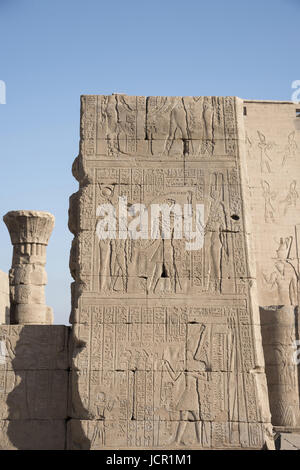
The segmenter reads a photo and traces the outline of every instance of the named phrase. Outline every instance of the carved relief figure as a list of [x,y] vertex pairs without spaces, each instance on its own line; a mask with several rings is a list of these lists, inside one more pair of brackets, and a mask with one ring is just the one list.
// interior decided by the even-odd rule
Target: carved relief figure
[[[111,279],[112,277],[111,289],[116,290],[122,290],[123,292],[127,292],[128,271],[127,266],[127,262],[128,240],[116,239],[111,239]],[[120,286],[117,285],[119,279],[122,281]]]
[[135,119],[136,117],[136,109],[130,105],[124,95],[112,95],[103,97],[103,104],[101,110],[101,125],[104,131],[105,137],[107,141],[107,152],[109,156],[116,156],[120,153],[126,153],[129,151],[135,151],[136,131]]
[[283,167],[288,159],[296,156],[297,151],[298,147],[296,142],[295,139],[295,130],[288,135],[288,143],[285,148],[282,162],[282,167]]
[[[109,292],[111,288],[111,265],[112,247],[111,238],[99,240],[99,274],[100,292]],[[100,204],[108,203],[113,204],[114,192],[113,186],[109,186],[99,185],[100,191]]]
[[175,437],[174,444],[179,445],[184,445],[183,437],[189,417],[190,415],[195,423],[195,431],[197,443],[201,444],[202,433],[201,408],[201,400],[199,394],[199,387],[198,380],[201,379],[207,380],[206,373],[206,364],[199,360],[199,356],[201,348],[201,343],[204,336],[205,325],[201,325],[197,346],[195,351],[192,351],[192,345],[191,340],[188,340],[187,346],[186,359],[187,362],[186,367],[187,370],[177,372],[165,358],[164,363],[171,378],[175,381],[183,374],[185,379],[185,388],[176,406],[176,410],[180,411],[180,421],[178,425]]
[[272,191],[271,190],[269,183],[265,180],[260,182],[262,183],[261,184],[263,192],[263,196],[265,201],[264,210],[264,218],[266,223],[274,223],[275,221],[275,210],[273,205],[272,202],[275,198],[276,197],[276,193]]
[[[293,391],[297,394],[298,385],[297,368],[291,361],[291,346],[287,348],[287,345],[276,342],[274,345],[275,362],[278,368],[277,372],[278,376],[278,380],[280,384],[284,384],[288,388],[289,392]],[[286,426],[297,426],[299,417],[299,407],[297,407],[297,402],[295,399],[295,405],[288,404],[286,399],[278,398],[276,414],[276,418],[281,420]],[[295,338],[295,333],[293,325],[290,329],[289,334],[290,339]]]
[[[169,279],[171,291],[174,294],[176,291],[177,283],[180,287],[180,282],[175,260],[174,235],[174,214],[170,211],[170,223],[171,239],[165,238],[165,235],[168,229],[163,218],[160,218],[159,223],[159,228],[160,238],[150,243],[150,247],[155,247],[150,256],[150,262],[154,267],[150,277],[149,292],[155,293],[158,283],[160,279]],[[170,200],[166,201],[174,205],[176,201]]]
[[294,180],[290,183],[290,187],[288,192],[285,198],[279,202],[280,212],[285,216],[291,206],[296,206],[297,200],[299,197],[299,195],[296,189],[297,184],[296,180]]
[[179,135],[184,142],[184,154],[188,154],[188,140],[191,139],[187,119],[187,113],[185,107],[183,98],[176,98],[170,113],[169,133],[165,143],[164,153],[169,154],[173,143],[176,138]]
[[289,259],[289,255],[293,239],[293,237],[288,237],[284,239],[281,237],[277,253],[277,257],[274,266],[274,271],[268,276],[263,273],[263,275],[265,282],[277,291],[277,305],[297,305],[297,272]]
[[102,112],[102,119],[103,119],[106,131],[107,144],[108,148],[108,155],[112,155],[118,154],[120,150],[119,139],[119,128],[117,110],[116,95],[104,96],[104,106]]
[[203,112],[202,114],[203,118],[204,130],[203,141],[201,147],[201,153],[204,154],[213,155],[214,147],[214,140],[213,142],[214,137],[213,133],[214,109],[209,97],[204,99],[203,106]]
[[212,176],[213,180],[210,191],[210,195],[212,200],[210,206],[209,213],[205,228],[205,236],[208,243],[208,284],[207,289],[209,290],[221,292],[222,264],[223,256],[228,256],[228,246],[226,234],[227,225],[225,209],[223,201],[224,199],[224,194],[223,175],[220,173],[214,173]]
[[265,173],[265,169],[268,173],[272,173],[271,172],[270,162],[272,162],[272,160],[268,152],[273,148],[274,144],[275,143],[269,142],[267,142],[266,137],[264,134],[259,131],[257,131],[259,139],[258,147],[260,148],[260,161],[261,173]]

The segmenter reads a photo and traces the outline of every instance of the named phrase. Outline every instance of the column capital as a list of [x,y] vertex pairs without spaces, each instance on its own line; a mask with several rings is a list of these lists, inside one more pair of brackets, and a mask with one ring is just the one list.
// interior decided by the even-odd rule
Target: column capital
[[9,232],[12,244],[14,245],[26,243],[34,243],[43,245],[47,245],[55,223],[55,218],[51,213],[42,211],[18,210],[20,211],[9,211],[3,218]]
[[44,286],[46,285],[47,277],[45,269],[46,259],[46,248],[54,226],[55,217],[49,212],[20,210],[18,211],[11,211],[6,214],[3,219],[8,229],[13,247],[12,267],[9,272],[10,294],[11,305],[10,312],[10,323],[15,324],[49,324],[53,323],[53,316],[52,309],[46,305],[45,300]]

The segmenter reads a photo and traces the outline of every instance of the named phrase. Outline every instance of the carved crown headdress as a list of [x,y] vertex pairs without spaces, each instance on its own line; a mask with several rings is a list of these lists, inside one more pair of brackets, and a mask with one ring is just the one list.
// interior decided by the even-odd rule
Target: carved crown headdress
[[291,236],[289,237],[283,238],[280,238],[279,246],[277,250],[276,251],[278,260],[279,259],[288,259],[290,255],[291,246],[293,241],[293,237]]

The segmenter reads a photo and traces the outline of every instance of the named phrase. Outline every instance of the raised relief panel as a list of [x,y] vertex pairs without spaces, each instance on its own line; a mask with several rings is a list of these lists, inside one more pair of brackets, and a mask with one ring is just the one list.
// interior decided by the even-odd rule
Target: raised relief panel
[[299,426],[299,385],[297,359],[299,331],[298,323],[299,295],[299,207],[300,134],[295,124],[295,104],[291,102],[247,102],[247,116],[245,120],[246,132],[245,153],[247,157],[245,163],[248,185],[251,197],[249,212],[254,230],[252,235],[253,245],[253,254],[256,264],[258,296],[269,397],[273,424],[278,429],[291,431]]
[[[241,128],[240,101],[232,97],[133,97],[124,95],[82,97],[81,133],[81,150],[73,169],[81,188],[70,200],[70,228],[74,235],[70,259],[70,267],[74,282],[72,286],[71,419],[68,425],[68,448],[99,449],[117,446],[123,448],[261,448],[268,439],[270,420],[263,363],[256,297],[249,265],[248,228],[245,223],[243,182],[241,178],[240,157]],[[155,219],[152,210],[167,210],[168,219],[161,215]]]
[[21,325],[1,325],[0,328],[1,353],[0,358],[0,371],[9,370],[21,371],[26,370],[66,370],[69,364],[68,351],[69,330],[68,327],[59,325],[44,326],[36,325],[25,326]]

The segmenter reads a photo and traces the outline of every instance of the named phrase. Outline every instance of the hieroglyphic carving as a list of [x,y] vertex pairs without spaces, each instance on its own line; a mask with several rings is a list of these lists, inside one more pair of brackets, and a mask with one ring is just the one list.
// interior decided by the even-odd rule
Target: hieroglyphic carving
[[[293,359],[293,343],[295,348],[299,335],[297,324],[299,304],[299,278],[298,225],[299,183],[297,176],[299,172],[299,134],[295,117],[295,105],[291,103],[248,103],[246,116],[244,119],[247,135],[253,145],[246,139],[245,154],[251,149],[251,158],[246,161],[248,183],[252,197],[250,209],[254,229],[251,235],[254,242],[254,257],[256,265],[258,284],[257,282],[261,315],[262,333],[268,388],[273,425],[291,430],[299,426],[299,384],[297,367]],[[256,183],[259,169],[261,174],[260,185]]]
[[272,148],[274,147],[274,143],[272,142],[268,142],[265,135],[261,132],[262,131],[257,130],[258,138],[259,136],[259,141],[258,146],[260,150],[260,169],[262,174],[266,172],[271,174],[271,165],[272,159],[269,153]]
[[[233,372],[237,366],[247,365],[249,371],[254,367],[251,344],[253,340],[251,326],[242,325],[244,332],[240,338],[245,352],[242,357],[238,350],[238,330],[232,327],[232,320],[237,326],[242,315],[238,308],[219,309],[205,308],[176,309],[164,308],[144,309],[140,307],[94,307],[89,307],[92,324],[92,335],[90,339],[89,324],[76,326],[77,337],[80,342],[87,341],[88,348],[81,351],[75,362],[79,370],[90,370],[90,373],[83,375],[80,390],[80,397],[88,396],[84,391],[89,388],[93,399],[88,406],[90,418],[103,420],[101,435],[107,446],[112,445],[112,438],[103,431],[112,419],[129,421],[133,416],[136,421],[149,422],[148,431],[149,438],[141,445],[154,447],[157,437],[159,446],[163,435],[165,440],[164,446],[186,445],[187,432],[191,441],[205,447],[207,426],[213,421],[237,421],[248,418],[237,413],[244,399],[244,386],[249,394],[248,419],[253,422],[258,418],[255,413],[256,393],[255,382],[245,373],[238,376]],[[215,324],[216,318],[228,317],[228,323]],[[187,424],[187,419],[191,419],[194,424],[194,432]],[[120,445],[126,446],[125,435]],[[137,445],[134,437],[131,445]],[[93,361],[89,366],[88,357]],[[164,427],[169,423],[168,432]]]
[[[262,362],[255,351],[256,344],[250,291],[247,287],[248,269],[240,170],[237,160],[239,141],[237,118],[237,100],[231,97],[129,97],[123,94],[110,97],[96,97],[96,149],[94,155],[81,153],[80,191],[78,195],[79,215],[76,230],[71,265],[75,280],[73,306],[72,420],[69,425],[69,447],[105,448],[115,445],[126,448],[185,447],[260,447],[266,435],[260,410],[257,370]],[[162,237],[169,229],[163,218],[159,219],[156,229],[158,238],[150,239],[98,239],[95,234],[103,216],[96,210],[102,203],[116,205],[119,197],[126,201],[128,222],[132,223],[133,204],[142,204],[149,213],[152,204],[164,204],[169,207],[171,224],[169,238]],[[200,204],[204,206],[202,225],[204,232],[204,245],[195,250],[186,250],[186,239],[175,236],[176,206],[188,205],[193,208]],[[93,101],[88,116],[89,120],[94,119]],[[118,231],[120,222],[116,217],[114,224]],[[80,432],[88,442],[79,439]]]
[[93,96],[89,96],[84,100],[82,100],[82,114],[83,116],[81,120],[81,150],[83,154],[90,155],[94,155],[96,151],[96,123],[97,101],[97,97]]
[[212,292],[221,291],[222,268],[223,264],[223,257],[228,256],[227,227],[226,213],[223,201],[224,199],[224,188],[223,173],[214,173],[212,176],[212,181],[210,187],[210,192],[211,202],[209,210],[208,218],[206,222],[205,229],[206,236],[209,240],[208,249],[209,254],[208,259],[208,284],[207,289]]
[[294,158],[296,155],[298,148],[298,146],[295,140],[295,131],[292,131],[288,136],[288,142],[285,148],[284,147],[284,152],[282,162],[282,167],[284,167],[288,159]]
[[110,96],[96,96],[82,97],[81,144],[81,152],[89,159],[96,155],[105,155],[114,159],[124,155],[137,155],[141,154],[156,155],[174,155],[179,154],[210,158],[217,154],[235,156],[236,150],[237,129],[235,115],[235,105],[233,97],[148,97],[134,97],[118,94],[114,94]]
[[276,252],[277,254],[276,261],[274,264],[274,269],[269,277],[263,272],[263,277],[266,283],[272,289],[276,291],[277,297],[276,305],[298,305],[297,290],[297,283],[298,279],[297,268],[293,264],[293,262],[290,258],[290,253],[293,240],[293,236],[280,239],[279,246]]
[[270,223],[275,222],[275,209],[272,202],[275,198],[276,197],[276,193],[272,191],[271,191],[269,183],[265,180],[261,180],[261,184],[263,193],[263,197],[265,202],[264,209],[264,218],[266,223]]
[[286,216],[291,206],[292,207],[296,207],[297,201],[299,199],[299,195],[297,189],[296,190],[297,185],[297,181],[293,180],[290,184],[289,189],[284,199],[280,200],[279,203],[279,210],[282,215],[282,216]]

